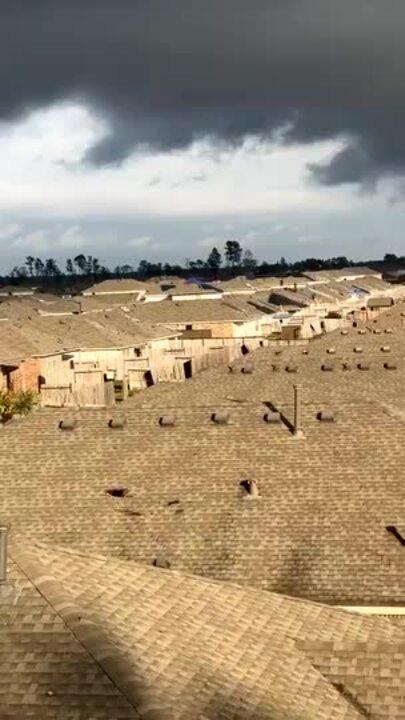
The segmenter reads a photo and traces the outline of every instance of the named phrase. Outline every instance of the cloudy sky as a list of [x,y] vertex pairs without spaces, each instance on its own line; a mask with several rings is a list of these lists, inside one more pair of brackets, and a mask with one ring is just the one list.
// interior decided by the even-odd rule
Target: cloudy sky
[[0,269],[6,270],[30,254],[62,258],[84,252],[112,265],[126,261],[135,265],[142,259],[172,261],[203,257],[214,244],[221,248],[227,239],[237,239],[262,259],[346,255],[354,259],[380,257],[386,252],[405,254],[403,231],[405,216],[405,96],[404,63],[405,6],[403,0],[165,0],[1,0],[0,13]]

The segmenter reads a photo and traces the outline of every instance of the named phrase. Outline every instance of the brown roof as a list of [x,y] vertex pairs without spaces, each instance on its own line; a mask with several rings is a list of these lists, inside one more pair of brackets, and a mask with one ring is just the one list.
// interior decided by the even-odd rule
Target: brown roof
[[[118,436],[108,426],[109,410],[83,410],[78,413],[78,427],[67,437],[57,427],[65,410],[42,409],[19,424],[6,426],[1,434],[2,490],[0,508],[12,523],[28,536],[109,552],[146,563],[152,551],[168,553],[175,568],[335,603],[397,603],[403,601],[403,547],[385,528],[405,523],[401,511],[404,485],[400,469],[405,465],[405,431],[403,407],[405,381],[404,338],[400,303],[369,328],[394,328],[391,335],[357,334],[357,327],[344,336],[337,331],[308,344],[308,355],[303,355],[301,346],[281,346],[281,356],[271,348],[262,348],[253,355],[254,373],[231,372],[224,366],[208,370],[182,384],[161,384],[139,393],[123,405],[128,421]],[[292,420],[292,382],[301,383],[305,440],[296,441],[285,424],[270,426],[262,421],[271,404]],[[262,497],[257,504],[246,506],[239,496],[239,481],[254,474]],[[104,489],[119,482],[130,491],[121,503],[105,496]],[[218,427],[209,419],[217,408],[230,410],[230,424]],[[178,422],[166,432],[158,425],[159,416],[174,412]],[[336,423],[320,423],[316,415],[329,406],[335,411]],[[330,347],[335,347],[333,372],[322,372]],[[167,503],[178,498],[183,513],[175,514]],[[293,377],[283,369],[292,363],[299,369]],[[368,371],[357,370],[359,358],[371,367]],[[394,372],[383,368],[387,360],[398,365]],[[359,344],[365,349],[360,357],[352,351]],[[347,372],[342,368],[345,362],[353,369]],[[52,485],[52,498],[44,489]],[[380,349],[389,344],[389,354]]]
[[359,720],[363,718],[397,720],[405,710],[402,682],[405,655],[402,631],[386,620],[353,615],[326,606],[177,573],[95,555],[37,545],[28,552],[22,545],[13,546],[12,551],[12,600],[1,606],[5,624],[0,639],[6,657],[0,689],[3,717],[14,720],[23,716],[45,719],[76,716],[85,720],[118,717],[166,720],[211,718],[217,720],[252,718],[256,720],[315,720]]
[[34,356],[51,354],[68,350],[80,349],[118,347],[127,347],[145,342],[154,338],[173,336],[174,332],[166,327],[153,327],[146,317],[142,322],[133,316],[119,309],[110,309],[100,313],[80,315],[44,316],[35,312],[1,323],[0,342],[0,363]]
[[102,293],[121,293],[119,292],[130,293],[132,292],[137,293],[146,289],[145,283],[139,281],[131,278],[127,278],[123,279],[113,279],[105,280],[95,284],[83,291],[83,294]]

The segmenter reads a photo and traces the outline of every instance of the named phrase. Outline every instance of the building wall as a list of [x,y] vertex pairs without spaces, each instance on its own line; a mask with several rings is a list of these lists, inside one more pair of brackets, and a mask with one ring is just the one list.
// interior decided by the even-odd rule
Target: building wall
[[39,389],[40,363],[38,359],[31,358],[29,359],[23,360],[18,368],[10,373],[9,376],[10,389],[14,392],[25,391],[29,390],[37,393]]

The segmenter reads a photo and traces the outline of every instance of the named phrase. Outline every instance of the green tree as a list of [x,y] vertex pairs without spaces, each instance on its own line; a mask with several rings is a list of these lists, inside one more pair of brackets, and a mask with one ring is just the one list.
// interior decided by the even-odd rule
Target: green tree
[[216,275],[221,265],[222,259],[221,255],[217,248],[214,246],[208,256],[206,264],[210,271],[212,271]]
[[45,276],[48,277],[57,277],[61,275],[61,272],[56,262],[53,258],[47,258],[45,264]]
[[244,251],[242,262],[242,266],[245,271],[251,272],[255,270],[257,266],[258,263],[251,250],[248,249]]
[[25,259],[25,264],[27,268],[29,276],[33,277],[34,272],[34,268],[35,258],[32,256],[27,256]]
[[74,263],[82,274],[85,274],[86,270],[87,262],[85,255],[81,253],[82,254],[80,254],[74,258]]
[[74,275],[74,269],[73,262],[71,258],[68,258],[66,261],[66,273],[71,276]]
[[242,254],[242,249],[238,241],[233,241],[231,240],[226,242],[225,247],[225,256],[228,264],[233,268],[236,266],[240,265]]
[[92,261],[92,268],[91,270],[93,275],[96,276],[99,274],[100,274],[101,268],[99,261],[97,258],[93,258]]
[[45,274],[44,273],[45,266],[41,258],[36,257],[34,262],[34,266],[35,272],[36,277],[41,277]]

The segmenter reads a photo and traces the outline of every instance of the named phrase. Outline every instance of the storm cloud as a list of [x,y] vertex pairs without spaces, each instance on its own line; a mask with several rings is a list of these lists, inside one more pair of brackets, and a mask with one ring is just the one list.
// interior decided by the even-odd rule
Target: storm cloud
[[334,185],[348,182],[373,183],[381,177],[405,175],[405,145],[402,132],[405,124],[404,55],[405,4],[399,0],[195,0],[2,0],[0,15],[0,120],[11,121],[29,111],[65,99],[80,99],[108,121],[110,133],[90,149],[85,160],[98,166],[123,161],[137,146],[165,150],[187,146],[195,139],[206,135],[233,145],[248,135],[270,137],[283,126],[283,142],[310,142],[342,136],[348,143],[327,165],[311,165],[312,176],[321,183]]

